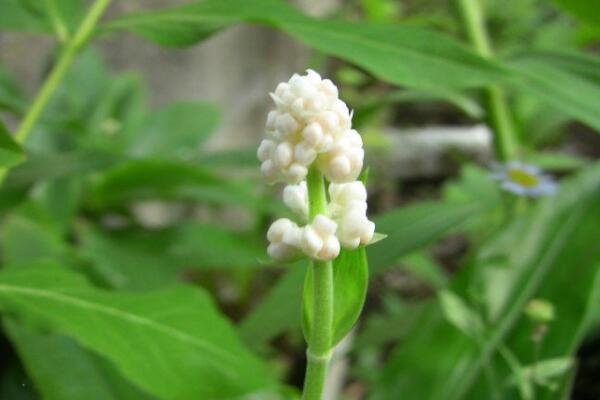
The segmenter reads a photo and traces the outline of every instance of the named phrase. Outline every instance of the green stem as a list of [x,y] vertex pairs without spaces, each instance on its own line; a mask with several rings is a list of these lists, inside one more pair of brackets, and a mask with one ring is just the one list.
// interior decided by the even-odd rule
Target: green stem
[[66,72],[72,63],[75,56],[85,44],[93,32],[97,22],[110,2],[110,0],[96,0],[83,20],[73,37],[66,44],[62,54],[38,93],[33,103],[24,118],[16,134],[16,140],[20,143],[24,143],[38,120],[42,112],[64,76]]
[[[310,335],[308,339],[307,364],[303,395],[303,400],[321,400],[326,378],[328,366],[332,352],[331,347],[333,323],[333,269],[331,261],[313,261],[311,266],[313,281],[313,313],[314,319]],[[325,214],[327,202],[325,191],[325,184],[322,174],[315,168],[310,169],[307,179],[309,198],[309,214],[311,221],[317,214]]]
[[[91,7],[73,36],[67,41],[59,58],[35,98],[23,119],[15,135],[15,140],[22,145],[27,139],[53,94],[56,90],[73,61],[76,55],[90,38],[97,23],[111,0],[96,0]],[[0,169],[0,184],[7,173],[7,169]]]
[[[498,159],[505,161],[515,159],[518,155],[518,143],[512,119],[504,91],[499,86],[489,86],[484,89],[484,95],[485,105],[488,116],[488,120],[495,134],[494,136],[495,150]],[[478,54],[485,58],[492,58],[493,54],[482,11],[479,4],[479,0],[456,0],[457,4],[457,8],[461,16],[469,40]]]

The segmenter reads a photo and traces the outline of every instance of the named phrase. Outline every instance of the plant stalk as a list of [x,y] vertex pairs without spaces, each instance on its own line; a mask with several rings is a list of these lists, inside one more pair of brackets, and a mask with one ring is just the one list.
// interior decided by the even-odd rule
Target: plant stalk
[[[493,85],[484,88],[483,92],[488,121],[494,132],[494,147],[497,158],[502,161],[507,161],[516,159],[518,155],[518,142],[515,130],[505,94],[502,88],[498,86]],[[467,35],[471,44],[478,54],[483,57],[488,59],[494,57],[487,30],[485,26],[484,15],[478,0],[455,0],[460,15]]]
[[[27,139],[53,94],[56,90],[77,54],[90,38],[98,21],[112,0],[96,0],[92,5],[73,36],[66,42],[60,55],[56,63],[40,89],[24,117],[15,135],[15,140],[22,145]],[[2,182],[7,172],[3,167],[0,171],[0,183]]]
[[[314,319],[311,333],[308,339],[307,364],[303,394],[303,400],[321,400],[326,380],[328,367],[332,352],[331,345],[333,330],[333,269],[331,261],[313,261],[311,265],[313,282],[313,313]],[[326,213],[326,199],[324,178],[318,169],[314,167],[309,170],[307,181],[309,200],[309,215],[311,221],[316,215]]]

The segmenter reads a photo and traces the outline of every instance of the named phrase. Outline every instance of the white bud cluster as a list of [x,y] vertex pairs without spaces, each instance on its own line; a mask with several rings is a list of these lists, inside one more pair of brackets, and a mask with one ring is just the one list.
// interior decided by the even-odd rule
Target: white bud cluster
[[[362,170],[364,154],[361,137],[356,130],[351,129],[351,115],[345,103],[338,98],[338,90],[330,80],[321,78],[316,72],[309,70],[305,76],[294,75],[287,83],[281,83],[271,95],[276,105],[276,110],[270,112],[267,121],[268,139],[263,140],[258,149],[258,158],[262,162],[261,171],[270,182],[284,182],[288,184],[283,191],[283,202],[304,221],[308,221],[307,225],[300,227],[291,220],[283,218],[273,222],[266,235],[269,241],[268,253],[274,260],[289,261],[303,253],[316,260],[331,260],[339,256],[340,248],[354,249],[371,241],[374,234],[375,224],[367,219],[367,192],[363,183],[356,180]],[[327,215],[318,215],[309,222],[309,197],[306,178],[311,166],[318,168],[330,183]]]
[[283,182],[290,184],[297,184],[306,178],[309,168],[315,161],[328,180],[338,183],[353,181],[358,177],[362,168],[364,155],[363,145],[360,135],[351,128],[351,114],[346,104],[338,98],[338,90],[331,80],[322,78],[318,73],[308,70],[306,75],[301,76],[296,74],[287,82],[280,83],[271,95],[277,108],[269,113],[266,124],[266,130],[269,137],[260,144],[257,154],[261,163],[261,171],[270,183]]
[[343,247],[353,249],[368,243],[372,240],[375,230],[375,224],[367,218],[367,192],[364,184],[360,181],[355,181],[350,183],[338,184],[331,183],[329,187],[330,201],[330,213],[337,222],[338,226],[338,237]]

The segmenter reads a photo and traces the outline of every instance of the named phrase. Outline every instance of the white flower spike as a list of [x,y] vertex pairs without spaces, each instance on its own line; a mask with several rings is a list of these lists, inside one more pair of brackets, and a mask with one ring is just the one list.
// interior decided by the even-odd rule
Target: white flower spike
[[257,152],[263,174],[269,183],[283,182],[290,184],[297,184],[305,179],[309,168],[316,163],[330,182],[347,182],[356,180],[362,168],[364,155],[363,144],[359,134],[351,128],[351,114],[346,104],[338,98],[338,89],[329,79],[322,79],[318,73],[308,70],[306,75],[301,76],[296,74],[286,83],[280,83],[271,95],[276,108],[268,114],[266,125],[267,139],[263,140]]
[[[272,224],[267,234],[269,242],[268,253],[275,261],[288,261],[294,259],[302,253],[315,260],[326,261],[335,259],[340,254],[340,247],[351,249],[368,244],[373,238],[375,226],[367,217],[367,192],[363,183],[357,180],[363,166],[364,153],[362,140],[358,132],[350,127],[352,115],[345,103],[338,98],[338,89],[330,80],[324,79],[316,72],[309,70],[302,76],[295,74],[288,82],[280,83],[271,95],[277,109],[268,113],[266,125],[267,139],[262,141],[257,151],[258,158],[261,162],[261,171],[269,183],[283,182],[287,184],[283,191],[283,200],[286,206],[309,224],[301,227],[289,219],[279,219]],[[306,180],[309,168],[318,169],[329,182],[329,203],[324,211],[327,215],[320,214],[309,221],[309,196]]]

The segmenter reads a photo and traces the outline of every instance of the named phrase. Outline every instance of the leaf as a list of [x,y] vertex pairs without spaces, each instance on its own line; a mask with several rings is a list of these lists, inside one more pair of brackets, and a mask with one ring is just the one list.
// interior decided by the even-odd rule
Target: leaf
[[303,288],[302,282],[305,277],[307,265],[306,261],[300,261],[289,266],[287,271],[276,283],[252,311],[240,322],[239,331],[245,343],[254,348],[261,348],[263,344],[282,332],[294,327],[299,327],[301,315],[301,300]]
[[[342,250],[339,256],[333,262],[333,292],[334,296],[333,329],[331,346],[334,346],[348,334],[360,316],[366,297],[368,285],[368,267],[365,249],[362,247],[354,250]],[[310,339],[313,320],[313,290],[312,267],[307,269],[304,286],[303,323],[305,337]]]
[[218,30],[240,22],[253,22],[273,26],[286,32],[318,50],[350,61],[381,78],[399,85],[418,87],[471,87],[498,81],[505,78],[505,70],[492,62],[482,59],[465,46],[446,36],[419,28],[397,25],[358,23],[315,19],[304,15],[281,0],[259,0],[251,2],[243,0],[208,0],[203,2],[160,10],[127,15],[113,20],[104,25],[104,30],[122,29],[132,31],[159,44],[167,46],[188,46],[196,43]]
[[27,188],[35,183],[62,178],[78,176],[82,176],[108,168],[118,163],[122,159],[109,153],[98,151],[81,150],[64,153],[42,154],[33,153],[29,155],[26,161],[12,169],[10,174],[6,179],[3,187],[12,189],[23,188]]
[[21,115],[26,110],[27,100],[22,89],[18,85],[16,80],[8,70],[4,66],[0,64],[0,110],[4,109],[17,115]]
[[458,329],[466,335],[475,339],[479,339],[483,333],[483,322],[477,313],[465,303],[465,301],[454,293],[448,290],[443,290],[439,292],[438,296],[443,313],[447,320]]
[[180,287],[142,294],[109,292],[93,288],[78,275],[58,266],[50,264],[35,264],[0,272],[0,307],[3,311],[46,324],[54,331],[73,337],[77,342],[106,358],[116,365],[124,376],[145,390],[159,397],[172,399],[209,398],[228,398],[252,392],[270,385],[262,364],[241,345],[230,324],[219,315],[209,297],[200,288]]
[[188,163],[164,159],[139,159],[126,162],[104,173],[97,181],[93,188],[90,197],[95,207],[111,207],[148,199],[167,199],[231,205],[261,209],[268,209],[274,207],[273,203],[262,199],[254,192],[254,187],[247,182],[235,181],[216,175],[208,169]]
[[112,377],[101,368],[102,361],[98,359],[80,347],[72,340],[62,336],[36,333],[30,329],[7,318],[4,324],[5,331],[14,345],[29,375],[44,400],[79,400],[83,398],[91,400],[109,400],[128,399],[135,400],[150,399],[150,397],[141,393],[122,378],[118,377]]
[[396,349],[375,387],[372,399],[395,398],[404,392],[421,400],[475,398],[492,390],[483,374],[484,369],[493,368],[495,374],[510,374],[506,362],[497,355],[498,347],[505,343],[524,360],[531,355],[531,322],[522,318],[522,311],[529,299],[536,297],[551,299],[561,318],[572,316],[574,320],[550,328],[558,337],[552,345],[545,341],[542,348],[551,353],[561,349],[571,352],[580,341],[587,326],[581,322],[591,301],[598,301],[598,289],[592,290],[598,284],[597,247],[590,238],[598,235],[598,195],[600,191],[600,164],[596,164],[575,177],[562,183],[558,195],[541,202],[528,214],[519,216],[500,233],[512,240],[497,241],[493,236],[479,253],[492,254],[498,252],[486,248],[500,246],[505,257],[494,257],[493,264],[477,258],[465,267],[449,289],[464,297],[474,297],[481,302],[492,330],[485,336],[482,347],[459,332],[444,319],[442,309],[433,304],[418,324],[418,328]]
[[175,259],[165,252],[165,247],[160,239],[164,239],[162,235],[156,235],[156,237],[144,237],[140,240],[131,234],[111,234],[87,225],[80,225],[78,230],[80,245],[77,250],[81,258],[91,263],[91,267],[95,274],[112,288],[135,290],[148,290],[160,288],[174,283],[182,269],[181,265],[176,264]]
[[585,166],[586,164],[586,159],[578,156],[564,153],[544,152],[536,152],[527,157],[527,160],[533,164],[546,171],[565,171],[576,170]]
[[423,251],[417,251],[401,259],[403,265],[403,269],[433,287],[433,288],[440,289],[446,286],[448,282],[448,277],[442,266],[430,255]]
[[13,138],[2,122],[0,120],[0,168],[9,168],[14,166],[20,163],[25,159],[25,155],[21,147]]
[[131,153],[136,156],[158,156],[162,157],[188,155],[197,153],[201,144],[215,131],[219,121],[219,112],[214,105],[202,102],[176,102],[168,105],[151,113],[141,127],[131,146]]
[[[542,384],[547,383],[552,378],[560,377],[574,367],[575,363],[574,359],[569,357],[558,357],[560,358],[547,359],[539,361],[537,363],[524,367],[521,373],[526,377]],[[510,382],[513,384],[517,383],[513,377]]]
[[600,86],[590,82],[564,69],[540,60],[528,59],[519,59],[511,62],[511,66],[519,73],[519,79],[515,81],[515,86],[525,93],[534,96],[543,102],[586,124],[600,132],[600,117],[595,106],[595,99],[600,98]]
[[582,21],[595,26],[600,27],[600,11],[598,8],[598,4],[591,0],[553,0],[558,6],[576,17]]
[[426,202],[401,208],[375,217],[376,230],[389,236],[386,239],[367,247],[368,257],[372,273],[378,273],[391,266],[398,260],[400,256],[441,238],[446,232],[459,226],[472,216],[476,215],[481,209],[479,205],[472,203]]
[[21,31],[44,32],[51,31],[55,24],[60,24],[66,28],[73,28],[76,24],[81,16],[82,9],[81,8],[82,2],[79,0],[47,0],[43,1],[25,0],[3,0],[2,7],[2,12],[0,15],[0,28],[10,30]]

